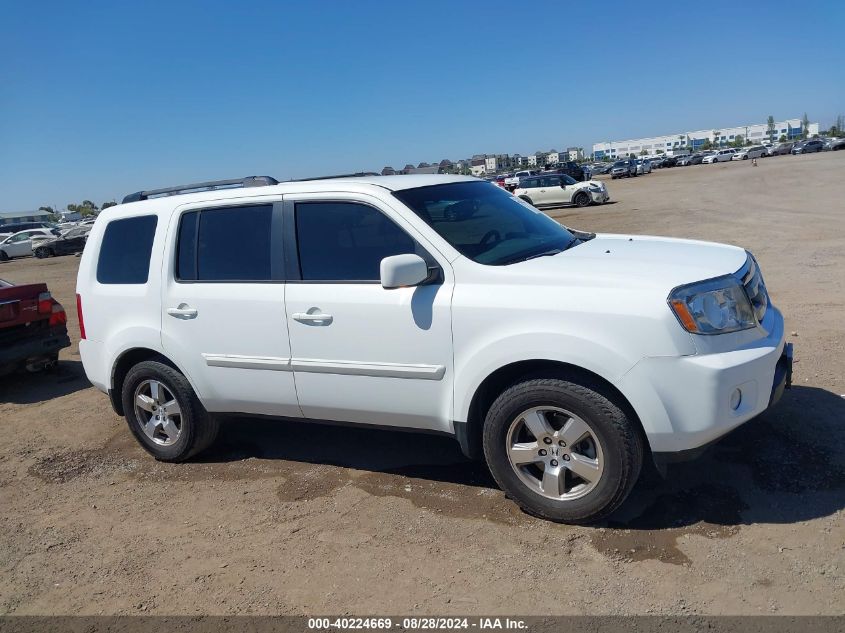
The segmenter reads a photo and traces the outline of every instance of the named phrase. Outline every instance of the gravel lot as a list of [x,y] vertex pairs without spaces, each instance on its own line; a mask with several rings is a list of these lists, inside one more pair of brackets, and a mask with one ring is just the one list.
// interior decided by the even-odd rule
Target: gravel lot
[[[665,169],[636,179],[607,182],[614,202],[606,206],[553,212],[562,222],[580,229],[679,236],[736,243],[757,254],[773,299],[787,318],[787,331],[796,348],[795,388],[773,409],[728,437],[697,462],[672,467],[668,480],[644,481],[608,525],[592,528],[555,525],[525,516],[494,487],[484,467],[464,460],[454,442],[432,436],[241,419],[227,422],[215,447],[201,461],[180,465],[158,464],[138,447],[103,395],[87,385],[74,341],[55,373],[0,378],[0,508],[0,614],[236,614],[494,614],[772,614],[845,614],[845,397],[845,151],[747,162]],[[73,312],[77,257],[0,263],[0,276],[17,283],[46,281],[56,297]],[[68,312],[72,337],[79,335],[75,314]]]

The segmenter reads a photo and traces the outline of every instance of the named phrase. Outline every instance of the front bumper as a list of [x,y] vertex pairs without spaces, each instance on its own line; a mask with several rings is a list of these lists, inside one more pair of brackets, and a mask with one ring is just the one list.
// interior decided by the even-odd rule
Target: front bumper
[[606,189],[599,191],[593,191],[588,189],[589,194],[590,193],[593,203],[600,204],[605,203],[610,200],[610,196]]
[[783,316],[772,305],[766,319],[764,336],[731,350],[677,357],[653,357],[643,359],[621,378],[617,386],[628,398],[641,420],[653,453],[681,453],[704,447],[764,411],[778,400],[791,381],[792,346],[785,343]]

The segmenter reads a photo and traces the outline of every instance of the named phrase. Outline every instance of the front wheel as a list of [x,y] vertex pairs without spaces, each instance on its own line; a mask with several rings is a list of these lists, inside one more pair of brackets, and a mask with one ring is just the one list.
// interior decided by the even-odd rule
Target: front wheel
[[588,193],[584,192],[579,192],[575,197],[573,201],[578,207],[586,207],[590,205],[592,201],[591,197]]
[[539,517],[555,521],[580,524],[596,522],[608,516],[625,500],[639,476],[643,457],[642,441],[633,423],[620,408],[593,386],[559,379],[535,379],[516,384],[502,393],[492,405],[486,417],[483,434],[484,454],[491,472],[500,487],[526,511]]
[[4,250],[0,250],[0,261],[5,261],[9,260],[9,256],[8,255]]
[[533,205],[533,203],[531,199],[527,196],[519,196],[519,198],[530,205],[534,206]]
[[142,447],[159,460],[169,462],[181,462],[209,447],[217,435],[219,425],[217,419],[205,410],[184,375],[168,365],[158,361],[144,361],[131,368],[124,381],[122,391],[122,401],[126,419],[131,431]]

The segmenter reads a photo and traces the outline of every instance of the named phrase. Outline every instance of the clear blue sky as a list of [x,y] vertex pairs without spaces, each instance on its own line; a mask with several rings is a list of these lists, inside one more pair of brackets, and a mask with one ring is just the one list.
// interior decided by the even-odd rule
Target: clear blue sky
[[287,178],[468,157],[474,153],[522,153],[607,140],[764,121],[769,113],[779,119],[807,115],[827,128],[845,108],[845,2],[718,1],[646,2],[389,1],[217,2],[33,2],[2,0],[0,7],[0,210],[21,210],[91,199],[98,203],[139,189],[253,174]]

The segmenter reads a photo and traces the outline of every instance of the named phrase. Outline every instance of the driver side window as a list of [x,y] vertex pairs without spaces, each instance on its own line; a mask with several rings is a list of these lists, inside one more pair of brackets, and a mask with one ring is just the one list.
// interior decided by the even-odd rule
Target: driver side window
[[402,254],[422,254],[414,240],[382,212],[368,205],[352,202],[328,202],[297,202],[295,209],[296,234],[301,277],[303,281],[368,282],[378,282],[380,278],[380,266],[382,258]]

